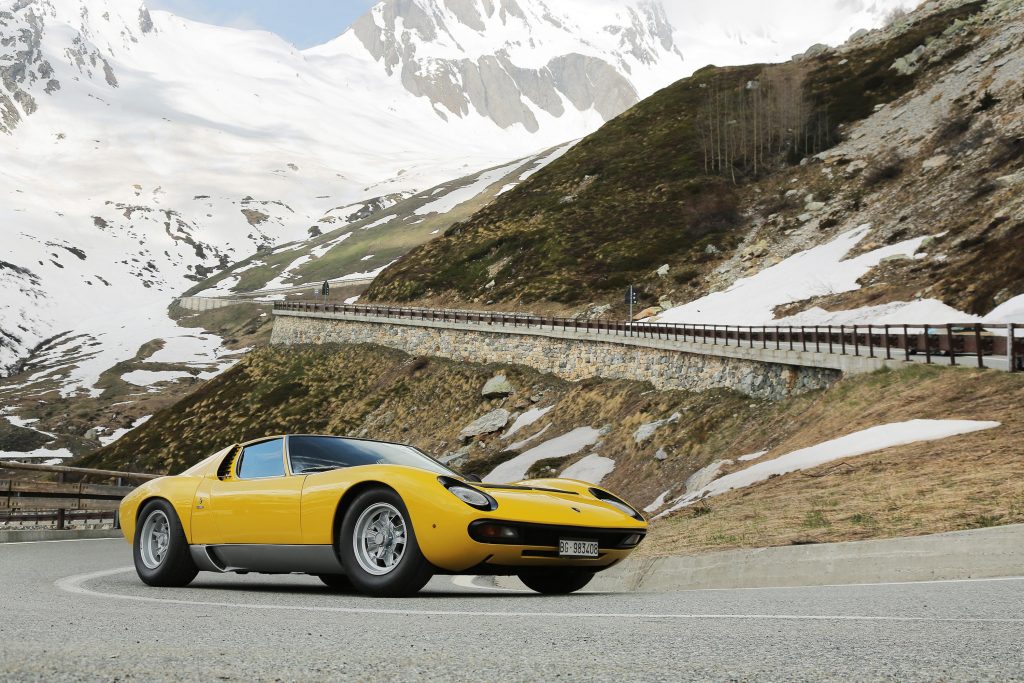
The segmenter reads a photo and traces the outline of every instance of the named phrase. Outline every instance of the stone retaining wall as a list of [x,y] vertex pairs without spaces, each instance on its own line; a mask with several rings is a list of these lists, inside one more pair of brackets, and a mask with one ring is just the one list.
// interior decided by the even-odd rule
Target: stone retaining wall
[[184,309],[194,311],[203,311],[217,309],[233,305],[248,304],[257,304],[270,305],[265,302],[259,302],[251,299],[237,298],[195,297],[182,297],[176,300],[176,303]]
[[305,313],[278,311],[275,317],[272,344],[370,343],[397,349],[414,355],[435,356],[461,361],[520,364],[570,380],[594,377],[648,381],[656,388],[699,391],[717,388],[734,389],[758,398],[773,399],[825,387],[842,376],[839,370],[724,357],[637,345],[624,338],[582,338],[577,334],[556,330],[509,332],[469,329],[423,321],[354,319],[341,316],[328,318]]

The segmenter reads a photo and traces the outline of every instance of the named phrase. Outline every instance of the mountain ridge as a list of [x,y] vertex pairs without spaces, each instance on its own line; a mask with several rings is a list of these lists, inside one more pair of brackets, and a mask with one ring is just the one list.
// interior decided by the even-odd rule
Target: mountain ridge
[[[927,4],[883,30],[865,34],[836,49],[819,46],[787,64],[703,69],[659,92],[601,128],[531,180],[429,244],[420,247],[380,274],[366,294],[372,300],[488,308],[556,304],[571,314],[623,314],[622,291],[635,284],[646,316],[661,314],[667,320],[729,324],[818,323],[967,321],[1018,315],[1024,285],[1019,268],[1020,197],[1015,191],[1021,158],[1020,93],[1019,3],[954,1]],[[902,245],[907,250],[855,274],[850,282],[832,277],[844,260]],[[827,273],[799,265],[816,249],[854,237]],[[761,309],[739,291],[747,281],[783,292]],[[772,285],[751,279],[771,269]]]

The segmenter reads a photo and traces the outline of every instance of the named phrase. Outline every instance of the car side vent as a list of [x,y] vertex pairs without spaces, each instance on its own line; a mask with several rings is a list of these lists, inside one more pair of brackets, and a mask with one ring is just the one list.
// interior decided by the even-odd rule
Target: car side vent
[[220,480],[224,480],[230,476],[239,448],[236,446],[231,450],[218,466],[217,475]]

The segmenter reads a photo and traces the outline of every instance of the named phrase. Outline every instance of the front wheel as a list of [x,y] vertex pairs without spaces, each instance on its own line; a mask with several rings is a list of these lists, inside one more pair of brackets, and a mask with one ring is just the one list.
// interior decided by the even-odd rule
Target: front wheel
[[181,587],[189,584],[198,575],[198,570],[191,558],[187,541],[180,521],[172,505],[165,500],[153,500],[145,505],[138,518],[134,537],[133,552],[134,563],[140,579],[149,586],[166,587]]
[[561,595],[572,593],[585,587],[594,577],[594,573],[589,571],[576,569],[555,569],[545,571],[525,572],[518,575],[521,581],[530,589],[542,594]]
[[348,577],[343,574],[321,574],[317,576],[323,584],[332,589],[338,591],[347,592],[353,590],[353,586]]
[[412,595],[419,591],[431,578],[433,569],[420,550],[407,508],[399,495],[391,489],[373,488],[359,494],[352,502],[344,516],[337,539],[338,550],[346,575],[356,589],[370,595],[392,597]]

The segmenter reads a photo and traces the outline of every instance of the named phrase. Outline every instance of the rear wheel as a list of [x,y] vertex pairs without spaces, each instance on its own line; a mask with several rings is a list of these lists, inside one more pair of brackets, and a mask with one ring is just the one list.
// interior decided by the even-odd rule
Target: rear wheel
[[572,593],[585,587],[594,577],[594,573],[589,571],[577,569],[552,569],[543,571],[526,572],[519,574],[520,580],[528,587],[538,593],[556,595]]
[[358,591],[371,595],[393,597],[411,595],[419,591],[431,578],[434,569],[420,551],[407,509],[399,495],[391,489],[375,488],[362,492],[353,500],[344,517],[337,540],[339,553],[348,578]]
[[148,585],[162,587],[180,587],[188,584],[198,575],[198,570],[192,560],[181,523],[172,505],[165,500],[153,500],[145,505],[140,514],[136,526],[133,547],[134,564],[141,580]]

